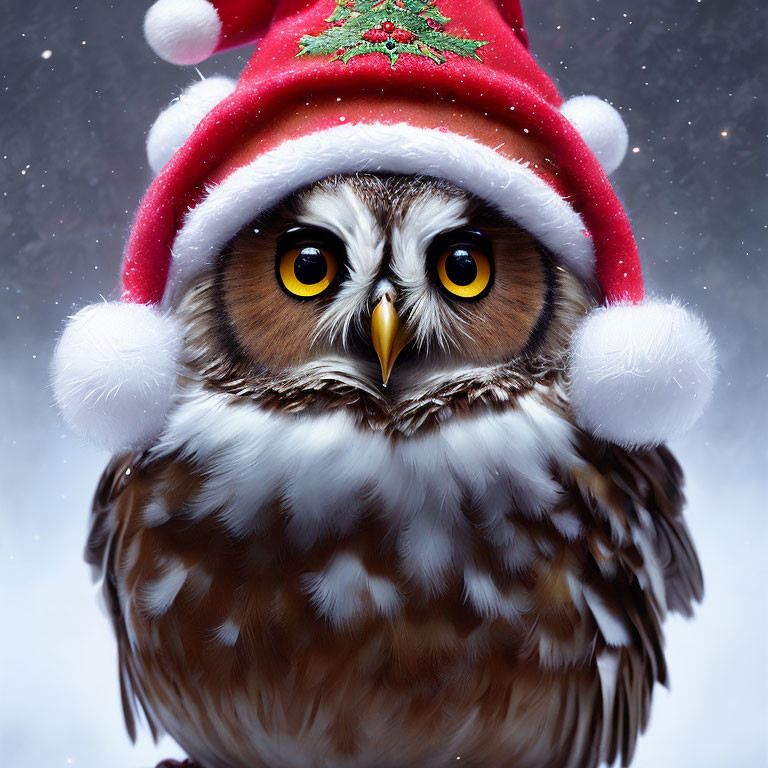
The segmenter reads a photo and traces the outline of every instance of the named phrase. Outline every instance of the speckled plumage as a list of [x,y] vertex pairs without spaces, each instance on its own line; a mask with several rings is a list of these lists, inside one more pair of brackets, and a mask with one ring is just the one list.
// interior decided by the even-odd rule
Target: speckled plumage
[[[629,763],[638,734],[647,723],[653,685],[667,682],[660,625],[669,609],[686,613],[701,594],[701,573],[682,515],[681,471],[666,447],[635,453],[598,441],[573,426],[563,362],[569,333],[589,303],[568,273],[547,266],[545,283],[519,294],[519,317],[507,328],[502,319],[515,313],[494,301],[516,302],[515,268],[545,254],[511,224],[446,184],[425,180],[361,178],[329,180],[289,201],[235,241],[216,267],[188,286],[176,310],[187,334],[184,376],[164,434],[148,452],[114,458],[96,494],[87,558],[104,573],[104,588],[117,633],[124,704],[131,733],[137,701],[155,731],[168,731],[204,768],[305,767],[394,768],[462,764],[487,768],[593,768],[620,755]],[[408,287],[398,270],[398,240],[409,243],[408,212],[437,200],[446,216],[499,231],[494,242],[502,295],[474,305],[441,307],[444,341],[417,332],[387,391],[376,382],[377,371],[355,318],[339,332],[337,298],[301,309],[290,353],[252,337],[264,359],[255,360],[241,340],[257,330],[227,307],[227,275],[242,253],[271,252],[270,232],[299,217],[319,216],[318,200],[329,195],[360,223],[368,213],[384,244],[366,279],[355,257],[355,233],[348,234],[351,279],[375,281],[384,269],[404,292]],[[257,279],[240,275],[238,291],[251,290],[254,302],[271,301],[273,322],[290,334],[297,304]],[[494,331],[509,352],[478,343],[472,324],[483,312],[494,314]],[[407,319],[415,328],[439,296],[412,301]]]

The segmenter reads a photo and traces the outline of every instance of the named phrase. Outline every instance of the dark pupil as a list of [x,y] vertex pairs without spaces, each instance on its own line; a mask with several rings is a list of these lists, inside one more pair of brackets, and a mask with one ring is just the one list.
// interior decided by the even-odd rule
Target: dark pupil
[[445,270],[448,277],[453,283],[459,286],[467,286],[474,282],[477,277],[478,272],[477,265],[474,259],[468,251],[460,248],[455,250],[448,255],[445,265]]
[[328,268],[326,259],[321,250],[314,247],[304,247],[297,257],[294,264],[294,272],[296,277],[302,284],[309,285],[313,285],[319,282],[325,278],[327,274]]

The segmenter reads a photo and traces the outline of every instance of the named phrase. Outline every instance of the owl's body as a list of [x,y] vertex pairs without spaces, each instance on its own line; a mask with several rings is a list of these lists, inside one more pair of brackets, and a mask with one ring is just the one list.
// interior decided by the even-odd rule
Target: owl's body
[[[592,768],[621,754],[629,762],[656,682],[666,683],[660,624],[668,610],[687,612],[701,593],[701,573],[682,516],[681,472],[666,448],[634,453],[589,436],[574,424],[564,363],[571,333],[590,305],[587,290],[513,222],[447,183],[418,177],[333,177],[300,193],[244,229],[212,266],[177,296],[176,310],[185,332],[184,368],[164,432],[151,448],[113,461],[102,480],[94,509],[88,561],[100,566],[116,626],[126,713],[132,729],[135,696],[155,730],[167,730],[205,768],[403,768],[461,763],[486,768]],[[289,242],[308,270],[327,245],[340,275],[318,299],[293,296],[281,269],[286,232],[324,232],[333,242]],[[373,307],[397,306],[404,331],[395,367],[370,345]],[[451,291],[465,289],[459,268],[474,253],[476,282],[482,278],[482,258],[494,260],[487,283],[472,301],[449,293],[443,272],[431,265],[443,249],[457,259]]]

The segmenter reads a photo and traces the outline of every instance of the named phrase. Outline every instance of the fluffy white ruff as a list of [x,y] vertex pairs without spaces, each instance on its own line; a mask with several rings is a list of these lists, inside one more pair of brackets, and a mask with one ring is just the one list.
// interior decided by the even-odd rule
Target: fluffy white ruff
[[146,40],[157,55],[168,62],[181,65],[190,65],[199,63],[209,57],[216,50],[222,31],[222,24],[214,5],[206,0],[157,0],[147,12],[144,22],[144,32]]
[[220,184],[210,189],[207,197],[187,215],[175,242],[167,298],[192,275],[210,265],[225,244],[247,223],[294,191],[330,175],[359,172],[377,172],[403,174],[423,174],[447,179],[497,207],[536,237],[585,281],[593,276],[594,252],[591,239],[584,236],[585,227],[578,213],[524,162],[505,160],[494,150],[471,139],[445,131],[418,128],[405,124],[350,125],[335,127],[286,142],[235,171]]
[[562,106],[561,111],[579,132],[587,145],[601,163],[608,174],[613,173],[621,164],[626,154],[629,141],[628,132],[623,120],[617,110],[605,101],[595,96],[585,95],[572,98]]
[[233,79],[222,76],[215,76],[195,83],[186,88],[178,98],[162,111],[149,131],[147,139],[147,155],[150,167],[154,173],[158,174],[175,153],[187,140],[204,116],[234,91],[235,83]]
[[84,308],[70,319],[55,351],[52,370],[55,398],[68,425],[81,435],[99,446],[112,451],[145,447],[162,429],[170,396],[175,385],[181,337],[172,319],[143,304],[105,303]]
[[589,314],[575,333],[571,357],[571,403],[580,425],[599,437],[626,447],[648,447],[659,444],[684,432],[698,420],[710,400],[716,375],[716,358],[714,344],[704,322],[678,304],[650,301],[640,305],[619,305],[598,309]]
[[[247,536],[259,530],[274,499],[281,498],[287,514],[287,534],[297,545],[309,548],[330,532],[342,533],[355,527],[363,511],[373,508],[396,535],[402,571],[427,592],[439,591],[452,567],[462,573],[466,563],[466,531],[462,505],[467,498],[483,513],[482,528],[492,545],[501,548],[510,568],[525,567],[530,550],[508,514],[513,507],[519,515],[535,518],[548,513],[560,500],[561,488],[553,478],[552,467],[571,468],[582,463],[572,445],[574,429],[568,420],[550,409],[538,391],[522,397],[516,408],[503,413],[487,412],[443,422],[440,430],[402,440],[359,426],[351,414],[334,410],[319,414],[283,414],[222,394],[208,392],[195,385],[178,397],[159,442],[152,450],[155,455],[179,454],[195,463],[207,478],[197,496],[188,504],[187,511],[195,520],[214,516],[232,536]],[[336,619],[342,624],[349,618],[341,602],[335,602]],[[382,584],[377,594],[384,601]]]

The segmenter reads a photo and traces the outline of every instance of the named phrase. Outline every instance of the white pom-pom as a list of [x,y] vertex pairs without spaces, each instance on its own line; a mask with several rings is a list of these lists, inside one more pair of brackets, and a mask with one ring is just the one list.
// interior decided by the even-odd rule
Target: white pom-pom
[[200,63],[211,55],[217,48],[222,30],[222,24],[214,5],[206,0],[158,0],[149,8],[144,21],[144,32],[147,42],[158,56],[174,64],[189,65]]
[[716,359],[714,343],[703,321],[676,303],[650,301],[640,305],[617,305],[598,309],[590,313],[575,333],[571,356],[571,403],[579,425],[601,438],[626,447],[651,447],[683,433],[698,420],[710,400],[716,375]]
[[233,92],[235,87],[235,81],[230,78],[222,76],[214,76],[195,83],[185,89],[179,97],[159,115],[148,134],[147,141],[147,155],[150,166],[155,174],[159,173],[179,148],[183,145],[206,114]]
[[170,399],[176,382],[178,354],[181,346],[181,336],[173,320],[149,306],[125,303],[106,303],[85,307],[70,319],[56,348],[52,368],[55,397],[67,424],[77,432],[94,443],[113,452],[146,447],[162,429]]
[[585,95],[570,99],[563,104],[561,112],[574,126],[579,132],[587,145],[601,163],[608,174],[613,173],[621,164],[627,152],[629,138],[626,126],[618,111],[605,101],[595,96]]

